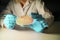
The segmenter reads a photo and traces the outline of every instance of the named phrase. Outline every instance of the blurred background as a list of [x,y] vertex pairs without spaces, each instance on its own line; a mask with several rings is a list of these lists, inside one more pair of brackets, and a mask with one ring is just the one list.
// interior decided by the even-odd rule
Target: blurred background
[[[59,24],[60,24],[60,1],[59,0],[41,0],[45,2],[45,7],[47,7],[52,13],[53,14],[55,19],[53,20],[58,22],[55,22],[56,24],[54,24],[55,26],[52,26],[51,28],[46,29],[44,32],[46,33],[59,33],[60,34],[60,31],[59,30],[60,30],[60,25]],[[5,8],[6,7],[10,0],[0,0],[0,18],[3,15],[1,13]],[[56,26],[56,27],[55,27]],[[48,31],[47,31],[48,30]]]

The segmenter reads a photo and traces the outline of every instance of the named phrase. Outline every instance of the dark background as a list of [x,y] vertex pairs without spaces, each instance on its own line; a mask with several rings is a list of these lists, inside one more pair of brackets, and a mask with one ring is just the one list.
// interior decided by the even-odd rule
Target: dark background
[[45,2],[45,6],[50,10],[55,17],[55,21],[60,21],[60,1],[58,0],[42,0]]
[[[51,11],[55,18],[55,21],[60,21],[60,1],[58,0],[41,0],[45,2],[45,6]],[[3,11],[9,2],[11,0],[0,0],[0,11],[1,12]],[[0,13],[0,15],[2,14]]]

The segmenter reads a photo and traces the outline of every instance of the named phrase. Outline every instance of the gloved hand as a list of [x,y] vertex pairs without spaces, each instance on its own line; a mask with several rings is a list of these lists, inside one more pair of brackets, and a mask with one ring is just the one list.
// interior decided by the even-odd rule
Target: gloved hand
[[41,17],[43,16],[36,14],[37,15],[33,14],[32,15],[33,20],[34,19],[33,23],[30,25],[29,26],[30,28],[37,32],[43,32],[43,29],[46,27],[48,27],[48,23],[46,22],[45,22],[44,18]]
[[12,14],[7,14],[6,16],[5,14],[5,18],[4,21],[3,21],[6,28],[9,29],[13,29],[16,23],[16,16]]
[[30,28],[37,32],[43,32],[43,29],[46,27],[48,27],[48,24],[46,22],[45,24],[43,20],[41,21],[37,21],[37,19],[34,19],[34,21],[30,26],[29,24],[29,28]]

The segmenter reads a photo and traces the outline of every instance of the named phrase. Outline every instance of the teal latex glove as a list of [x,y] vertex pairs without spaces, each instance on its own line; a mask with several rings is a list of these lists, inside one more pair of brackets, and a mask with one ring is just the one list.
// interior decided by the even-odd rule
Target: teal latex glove
[[30,26],[29,24],[29,28],[30,28],[37,32],[43,32],[43,29],[46,27],[48,27],[48,24],[46,23],[43,22],[45,21],[37,21],[35,18],[34,21]]
[[48,23],[46,22],[45,21],[43,17],[42,19],[42,16],[38,14],[34,13],[31,14],[31,15],[34,20],[32,24],[28,26],[30,27],[30,28],[37,32],[43,32],[43,29],[46,27],[48,27]]
[[12,14],[9,14],[5,15],[5,17],[4,21],[3,21],[5,26],[6,26],[7,29],[13,29],[16,23],[16,16]]

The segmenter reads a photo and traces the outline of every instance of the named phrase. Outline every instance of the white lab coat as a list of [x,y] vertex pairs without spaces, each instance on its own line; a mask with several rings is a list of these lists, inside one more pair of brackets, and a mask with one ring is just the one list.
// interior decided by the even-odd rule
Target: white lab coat
[[[28,0],[23,7],[22,7],[20,3],[16,3],[13,1],[10,2],[7,7],[7,11],[6,9],[4,13],[11,13],[11,10],[15,16],[16,15],[18,17],[25,15],[26,13],[28,13],[26,14],[30,16],[31,12],[37,13],[38,12],[41,16],[42,14],[43,19],[44,17],[45,19],[49,24],[50,26],[52,24],[54,17],[51,13],[51,12],[48,11],[50,10],[45,11],[44,8],[44,2],[42,5],[41,0],[36,0],[29,2]],[[28,8],[29,8],[29,9],[28,10]]]

